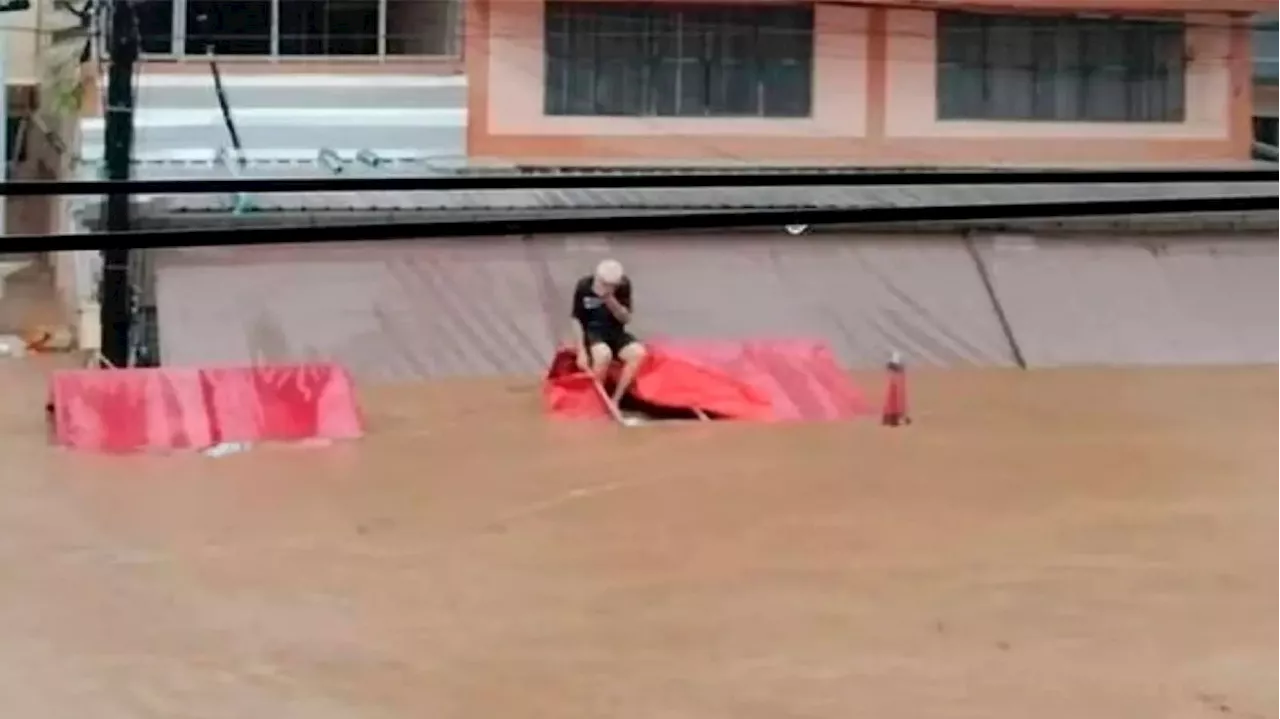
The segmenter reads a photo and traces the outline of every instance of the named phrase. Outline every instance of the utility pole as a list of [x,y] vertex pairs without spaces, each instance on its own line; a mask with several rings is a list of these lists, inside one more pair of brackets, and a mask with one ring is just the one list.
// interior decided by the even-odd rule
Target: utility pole
[[[8,143],[8,78],[7,57],[9,33],[14,31],[5,25],[0,27],[0,162],[3,162],[3,173],[0,177],[0,182],[7,182],[9,165],[8,159],[11,151],[15,156],[20,152],[20,148],[9,148]],[[0,13],[27,11],[30,6],[29,0],[1,0],[0,5]],[[7,235],[7,198],[0,200],[0,237]]]
[[[105,163],[108,180],[128,181],[131,175],[134,120],[133,75],[139,51],[137,29],[132,0],[113,0],[108,7],[110,14],[108,87],[105,114]],[[112,366],[123,367],[129,363],[129,342],[132,313],[132,290],[130,274],[130,250],[127,246],[102,250],[103,270],[101,294],[102,355]],[[109,232],[125,232],[131,229],[130,207],[131,195],[127,192],[108,194],[106,208],[106,224]]]
[[[7,65],[8,37],[11,30],[6,26],[0,26],[0,92],[0,131],[0,162],[3,162],[3,174],[0,178],[0,182],[7,182],[9,178],[9,166],[8,126],[9,122],[8,107],[8,69]],[[0,237],[7,235],[7,197],[0,201]],[[14,150],[15,156],[18,151]]]

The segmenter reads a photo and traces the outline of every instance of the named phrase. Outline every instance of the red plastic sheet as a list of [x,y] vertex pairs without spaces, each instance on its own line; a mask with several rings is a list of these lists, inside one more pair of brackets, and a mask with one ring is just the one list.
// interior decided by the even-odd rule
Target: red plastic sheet
[[610,416],[598,393],[592,386],[593,382],[591,375],[577,371],[575,358],[572,351],[561,349],[554,357],[543,387],[544,403],[551,414],[558,417],[573,419],[606,419]]
[[289,441],[315,438],[344,439],[362,435],[362,422],[349,373],[333,364],[196,369],[178,368],[62,371],[54,374],[50,391],[56,442],[77,449],[105,452],[124,452],[148,449],[198,449],[229,441]]
[[[818,341],[745,341],[688,343],[656,341],[648,344],[649,354],[636,379],[632,392],[641,401],[669,408],[697,409],[720,418],[751,421],[844,420],[870,413],[863,395],[839,366],[828,346]],[[544,386],[544,401],[553,416],[576,418],[606,418],[608,414],[589,377],[577,370],[572,350],[563,349],[554,358]]]
[[59,371],[53,375],[51,389],[55,437],[59,444],[79,449],[99,451],[127,451],[145,448],[174,448],[205,447],[215,443],[208,413],[203,410],[205,402],[198,369],[153,370],[149,369]]
[[330,364],[269,366],[202,370],[203,385],[208,389],[208,411],[217,441],[288,441],[314,438],[347,439],[362,436],[362,423],[350,376],[343,368]]

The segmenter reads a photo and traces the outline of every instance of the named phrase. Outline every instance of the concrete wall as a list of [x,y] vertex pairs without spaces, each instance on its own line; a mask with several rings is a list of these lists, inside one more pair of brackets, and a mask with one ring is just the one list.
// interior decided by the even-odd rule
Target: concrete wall
[[[725,164],[729,162],[830,163],[949,165],[1103,163],[1121,164],[1243,161],[1248,159],[1252,100],[1250,30],[1226,13],[1188,14],[1187,118],[1182,123],[1095,123],[938,121],[936,113],[934,11],[829,4],[817,5],[815,21],[814,109],[808,119],[739,119],[550,117],[543,114],[543,5],[541,0],[477,0],[468,4],[466,59],[469,79],[468,154],[474,159],[556,163],[681,162]],[[1152,2],[1143,7],[1170,7]]]
[[32,6],[26,11],[0,13],[0,31],[3,35],[6,80],[9,86],[37,86],[47,83],[51,64],[59,64],[74,73],[75,64],[66,64],[67,59],[77,58],[83,45],[82,41],[68,41],[59,46],[58,50],[53,51],[49,36],[53,31],[77,26],[79,21],[69,13],[53,9],[53,0],[30,0]]
[[[229,74],[223,79],[228,102],[246,153],[297,151],[314,156],[318,149],[351,150],[365,148],[385,153],[406,152],[456,158],[464,155],[465,80],[458,76],[409,75],[390,72],[370,75],[312,74]],[[135,116],[135,158],[182,158],[192,155],[208,157],[218,148],[231,146],[207,65],[198,72],[187,74],[143,74],[138,81],[137,110]],[[82,155],[88,159],[100,158],[104,144],[104,119],[98,115],[81,119]]]
[[34,85],[38,83],[40,74],[38,61],[40,20],[42,8],[37,0],[30,9],[19,12],[0,13],[0,32],[3,32],[7,81],[8,85]]

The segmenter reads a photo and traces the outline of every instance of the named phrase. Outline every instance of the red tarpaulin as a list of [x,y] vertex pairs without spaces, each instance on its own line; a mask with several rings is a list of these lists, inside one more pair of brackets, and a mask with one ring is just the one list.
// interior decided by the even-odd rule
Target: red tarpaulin
[[[632,389],[632,395],[642,403],[670,409],[699,410],[714,417],[752,421],[822,420],[846,420],[870,411],[862,396],[824,343],[811,341],[765,341],[693,343],[656,341],[648,344],[649,353]],[[554,416],[580,418],[605,418],[609,416],[589,377],[577,369],[573,351],[564,348],[557,353],[544,383],[544,398],[549,412]]]
[[55,437],[59,444],[78,449],[107,452],[123,452],[148,449],[199,449],[225,442],[289,441],[316,438],[339,439],[360,437],[362,422],[350,377],[343,368],[328,364],[205,369],[173,368],[63,371],[53,374],[51,396]]

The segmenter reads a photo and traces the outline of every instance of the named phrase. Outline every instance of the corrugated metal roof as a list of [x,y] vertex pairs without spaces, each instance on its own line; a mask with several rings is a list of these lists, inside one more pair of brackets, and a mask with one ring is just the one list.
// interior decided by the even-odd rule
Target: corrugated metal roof
[[[167,363],[196,364],[329,359],[342,363],[362,378],[383,380],[539,373],[566,334],[569,298],[574,281],[605,256],[619,257],[637,282],[637,332],[646,337],[711,338],[812,337],[828,341],[847,366],[878,366],[891,348],[904,351],[914,365],[1011,365],[1013,355],[972,256],[954,235],[910,238],[870,235],[799,238],[775,235],[666,235],[375,243],[168,250],[155,252],[162,357]],[[1082,361],[1108,363],[1275,362],[1277,341],[1276,311],[1264,300],[1275,297],[1275,234],[1223,239],[1110,239],[1108,244],[1065,241],[994,242],[985,252],[999,296],[1032,365]]]
[[155,254],[162,361],[175,364],[266,361],[321,357],[341,362],[363,379],[397,379],[537,373],[544,370],[555,345],[566,335],[571,285],[603,256],[618,255],[638,281],[638,333],[691,338],[818,337],[830,341],[844,362],[862,365],[881,363],[889,347],[905,348],[918,363],[1010,365],[1011,357],[971,259],[955,240],[909,242],[869,238],[846,242],[776,236],[770,238],[670,236],[446,242],[365,243],[324,247],[291,246],[163,251]]
[[[538,191],[497,190],[487,191],[281,194],[253,195],[251,215],[257,213],[351,213],[468,212],[497,210],[544,211],[601,209],[610,210],[650,210],[765,209],[962,206],[984,204],[1171,198],[1238,197],[1274,191],[1274,183],[1187,183],[1183,184],[1094,184],[961,186],[951,185],[900,185],[844,187],[677,188],[565,189]],[[179,213],[230,213],[236,208],[236,198],[225,195],[191,195],[161,198],[150,212]]]
[[992,280],[1027,362],[1035,366],[1094,364],[1157,364],[1274,363],[1278,360],[1277,265],[1277,243],[1224,238],[1210,242],[1185,241],[1172,243],[1098,241],[982,243]]

